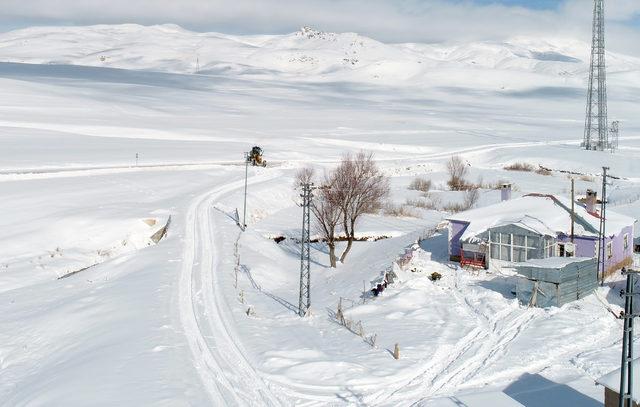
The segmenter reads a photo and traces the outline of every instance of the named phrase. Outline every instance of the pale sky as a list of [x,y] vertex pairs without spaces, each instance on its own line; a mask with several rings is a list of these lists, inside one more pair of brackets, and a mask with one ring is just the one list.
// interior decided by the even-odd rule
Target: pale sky
[[[134,23],[145,24],[174,23],[195,31],[213,31],[238,34],[281,33],[293,32],[303,25],[326,31],[341,32],[352,31],[386,42],[426,42],[488,40],[500,40],[520,35],[545,37],[550,36],[568,37],[589,41],[593,0],[0,0],[0,29],[7,30],[34,25],[84,25],[102,23]],[[606,0],[607,16],[607,49],[640,55],[640,0]]]

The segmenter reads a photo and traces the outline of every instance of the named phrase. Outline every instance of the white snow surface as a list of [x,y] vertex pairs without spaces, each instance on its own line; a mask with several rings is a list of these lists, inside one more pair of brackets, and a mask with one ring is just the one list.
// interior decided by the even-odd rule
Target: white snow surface
[[[566,171],[575,172],[577,191],[600,188],[602,166],[610,166],[609,209],[634,220],[640,213],[640,126],[640,60],[623,55],[609,54],[609,118],[621,120],[621,148],[615,153],[581,150],[588,46],[583,40],[555,38],[449,44],[386,44],[352,33],[325,33],[306,28],[289,35],[240,36],[190,32],[174,25],[150,26],[129,25],[79,27],[36,27],[0,34],[0,196],[0,406],[171,405],[381,405],[457,405],[596,406],[602,404],[604,390],[593,381],[619,366],[622,326],[620,319],[622,276],[614,276],[593,295],[560,308],[532,309],[519,305],[512,292],[515,277],[505,271],[469,272],[447,261],[447,233],[435,227],[451,216],[441,205],[462,202],[465,194],[447,189],[446,161],[456,153],[468,163],[470,182],[514,184],[514,195],[545,193],[567,200],[571,186]],[[320,174],[334,167],[345,152],[373,151],[381,170],[391,178],[390,202],[399,205],[418,200],[434,203],[435,209],[407,207],[408,216],[369,214],[360,222],[358,235],[373,239],[356,243],[346,262],[330,270],[324,244],[312,244],[311,315],[298,317],[300,199],[293,182],[296,170],[310,164]],[[236,226],[235,209],[243,216],[244,153],[255,144],[264,147],[267,168],[248,168],[246,232]],[[364,295],[393,267],[399,278],[378,297]],[[503,170],[516,161],[553,169],[551,175]],[[500,191],[482,188],[477,208],[499,202]],[[407,187],[418,175],[433,181],[428,196]],[[171,216],[172,222],[165,240],[149,245],[150,235]],[[351,331],[335,322],[339,302],[353,325]],[[397,343],[401,358],[391,357]]]
[[[460,240],[467,240],[472,239],[489,229],[510,224],[515,224],[539,234],[554,237],[559,233],[570,235],[572,231],[571,200],[563,197],[547,196],[533,196],[529,195],[501,202],[496,204],[470,210],[452,216],[447,219],[470,223],[468,227],[462,235]],[[576,234],[582,236],[598,236],[600,218],[588,212],[584,206],[576,202],[573,207],[577,221],[574,226]],[[623,228],[635,225],[636,219],[611,211],[607,211],[607,230],[612,233],[619,233]],[[580,221],[584,221],[589,226],[588,230]]]

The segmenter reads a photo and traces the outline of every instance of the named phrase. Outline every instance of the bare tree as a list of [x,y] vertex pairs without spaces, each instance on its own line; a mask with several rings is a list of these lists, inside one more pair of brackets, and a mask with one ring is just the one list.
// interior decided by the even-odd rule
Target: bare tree
[[464,192],[464,206],[467,210],[475,206],[479,199],[480,194],[479,193],[479,189],[475,187],[469,189]]
[[[312,208],[318,230],[328,247],[331,267],[336,267],[337,263],[336,249],[337,235],[341,226],[346,236],[347,245],[339,260],[344,261],[351,249],[355,238],[355,230],[358,220],[363,214],[375,212],[382,208],[385,199],[389,192],[389,179],[381,174],[371,154],[361,152],[353,156],[349,154],[344,156],[338,167],[324,177],[319,188],[315,190]],[[296,184],[310,182],[315,174],[311,168],[302,168],[296,175]]]
[[343,231],[346,235],[347,245],[341,256],[339,261],[344,262],[352,247],[355,236],[355,230],[358,219],[365,213],[373,213],[382,208],[385,199],[389,192],[389,180],[380,171],[371,153],[367,154],[361,151],[354,156],[348,154],[344,156],[339,166],[335,169],[333,174],[334,182],[331,186],[335,191],[338,204],[341,210]]
[[449,175],[449,179],[447,183],[451,190],[455,190],[457,191],[466,189],[466,184],[465,177],[467,174],[468,170],[467,166],[460,156],[454,155],[447,163],[447,170]]
[[325,175],[322,185],[315,192],[311,207],[312,212],[314,215],[316,226],[320,233],[322,238],[327,244],[329,251],[330,267],[334,268],[337,266],[336,245],[338,228],[342,217],[342,213],[337,196],[336,189],[331,188],[334,180],[332,175]]
[[[338,229],[342,218],[340,206],[338,204],[337,190],[331,187],[335,182],[335,171],[329,174],[325,174],[320,186],[314,190],[314,196],[311,203],[311,212],[314,214],[315,226],[319,233],[321,238],[327,245],[329,250],[330,266],[334,268],[337,266],[336,246]],[[311,167],[306,167],[297,171],[295,175],[294,187],[297,188],[301,185],[307,183],[313,183],[315,178],[315,170]]]
[[312,183],[314,179],[315,175],[315,170],[311,167],[305,167],[298,170],[295,175],[294,188],[296,188],[301,185],[305,183]]

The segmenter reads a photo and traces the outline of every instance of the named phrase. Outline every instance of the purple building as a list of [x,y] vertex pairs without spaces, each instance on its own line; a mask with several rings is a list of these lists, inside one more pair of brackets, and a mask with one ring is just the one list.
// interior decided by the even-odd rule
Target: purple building
[[[596,206],[596,194],[592,191],[588,191],[585,205],[575,202],[573,212],[570,200],[553,195],[531,194],[510,200],[510,188],[504,185],[502,194],[503,202],[459,213],[448,218],[449,226],[448,247],[450,259],[461,263],[488,267],[492,261],[516,262],[553,257],[571,257],[598,258],[600,218]],[[605,248],[604,259],[605,273],[608,274],[633,263],[633,243],[635,219],[608,210],[604,242]]]

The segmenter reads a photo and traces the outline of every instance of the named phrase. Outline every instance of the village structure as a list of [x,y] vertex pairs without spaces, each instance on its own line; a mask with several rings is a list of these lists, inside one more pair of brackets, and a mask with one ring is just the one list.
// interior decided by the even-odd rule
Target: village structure
[[[605,389],[605,398],[604,407],[619,407],[619,392],[621,376],[621,369],[617,369],[603,376],[597,380],[597,384],[602,385]],[[640,389],[640,379],[637,375],[633,377],[633,385],[634,389]],[[632,407],[638,407],[640,404],[640,397],[634,394]],[[635,369],[640,368],[640,359],[634,359],[633,364]]]
[[[634,253],[638,247],[638,239],[635,235],[637,219],[607,210],[604,234],[601,234],[601,209],[596,192],[587,189],[585,199],[573,201],[564,197],[548,194],[531,193],[512,199],[511,185],[505,183],[501,188],[501,202],[448,216],[448,258],[466,268],[507,269],[515,270],[516,278],[514,293],[522,305],[541,307],[560,306],[590,295],[597,288],[598,283],[634,264]],[[620,399],[621,368],[601,377],[596,383],[604,387],[605,407],[617,407]],[[633,388],[640,389],[637,376],[631,376]],[[629,367],[640,364],[640,359],[627,359]],[[635,394],[625,396],[632,397],[634,407],[638,406],[639,399]]]
[[559,196],[534,193],[511,199],[511,186],[506,184],[502,187],[501,202],[496,204],[459,213],[448,217],[448,253],[451,260],[460,262],[462,266],[490,267],[512,266],[523,277],[517,285],[517,296],[522,302],[540,306],[559,305],[586,296],[596,287],[598,278],[603,278],[633,263],[633,243],[635,219],[611,211],[607,211],[605,235],[602,239],[604,250],[602,250],[599,235],[600,219],[596,193],[588,190],[584,205]]

